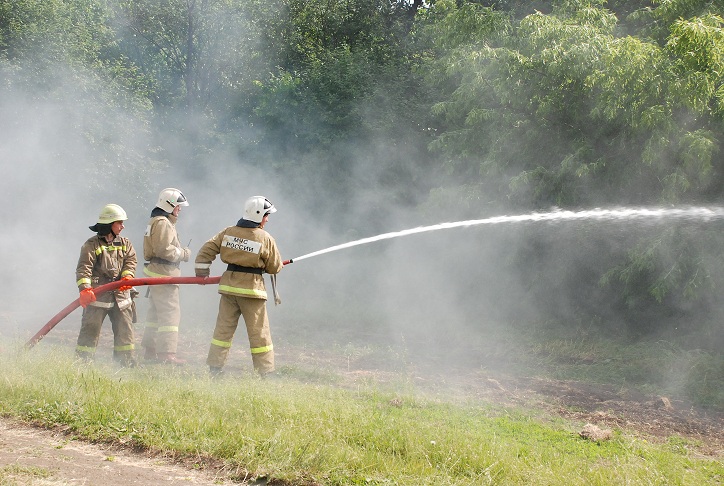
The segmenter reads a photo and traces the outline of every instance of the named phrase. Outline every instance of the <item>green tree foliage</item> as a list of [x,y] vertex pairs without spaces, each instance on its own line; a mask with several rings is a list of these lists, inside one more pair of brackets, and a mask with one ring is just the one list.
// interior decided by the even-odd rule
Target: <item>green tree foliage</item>
[[[5,122],[30,116],[28,108],[13,103],[19,96],[33,99],[34,109],[51,111],[63,120],[63,127],[58,129],[57,137],[48,139],[60,168],[65,164],[85,172],[83,186],[100,190],[109,184],[109,179],[120,176],[136,182],[140,188],[145,184],[143,175],[152,169],[155,162],[149,159],[148,147],[138,146],[148,130],[148,87],[142,75],[119,53],[114,32],[108,22],[110,13],[103,0],[0,0],[0,104],[4,105]],[[91,154],[82,160],[93,160],[89,166],[81,166],[78,154],[87,150]]]
[[154,101],[159,108],[182,108],[192,111],[205,111],[218,112],[241,85],[249,83],[254,74],[258,74],[257,63],[260,56],[258,41],[260,34],[258,24],[263,22],[263,18],[250,19],[249,14],[259,2],[238,2],[227,0],[170,0],[162,2],[151,0],[125,0],[116,3],[114,20],[124,53],[155,82]]
[[[258,80],[259,96],[252,113],[255,125],[263,128],[265,145],[275,147],[273,156],[278,168],[291,175],[299,171],[318,174],[320,184],[344,201],[343,195],[356,187],[382,186],[391,190],[386,204],[393,202],[410,204],[419,199],[419,186],[413,173],[429,166],[430,157],[425,148],[429,115],[427,91],[417,70],[423,63],[413,48],[413,41],[409,36],[411,18],[407,3],[375,0],[355,0],[340,2],[284,0],[279,17],[271,22],[267,38],[284,40],[283,45],[272,40],[277,67],[272,77]],[[369,166],[371,170],[360,170],[359,166]]]
[[[703,202],[722,198],[724,168],[719,154],[724,135],[721,112],[723,23],[709,2],[680,2],[674,10],[669,1],[648,12],[651,19],[671,19],[668,36],[660,42],[650,38],[622,34],[618,18],[599,1],[574,0],[555,3],[550,14],[536,13],[509,24],[499,12],[473,4],[435,3],[438,18],[425,30],[446,48],[434,73],[446,73],[442,81],[431,77],[444,89],[434,110],[445,118],[446,125],[429,147],[442,155],[449,172],[466,182],[459,194],[465,198],[498,195],[524,208],[531,207]],[[628,263],[610,272],[604,280],[610,282],[612,276],[627,284],[619,289],[623,299],[632,304],[650,298],[662,304],[677,294],[685,299],[706,298],[715,284],[703,270],[693,248],[670,266],[657,261],[661,237],[628,254]],[[489,181],[507,181],[507,190],[497,190]],[[672,11],[696,16],[672,19]]]
[[460,80],[453,94],[436,105],[436,111],[445,115],[449,126],[431,146],[446,155],[448,165],[467,172],[478,164],[480,177],[503,174],[511,181],[512,194],[522,198],[522,205],[590,204],[616,197],[621,202],[679,201],[682,197],[695,198],[719,185],[711,166],[718,149],[721,115],[721,17],[709,14],[691,21],[676,21],[667,44],[662,46],[632,36],[617,37],[617,18],[593,2],[568,2],[551,15],[533,14],[516,23],[515,30],[500,22],[486,32],[484,26],[493,24],[499,13],[470,4],[454,10],[438,1],[437,8],[451,10],[434,26],[433,35],[442,35],[443,45],[456,47],[443,59],[445,74]]
[[710,13],[722,15],[723,6],[716,0],[653,0],[640,8],[632,12],[629,19],[636,27],[639,37],[650,37],[663,46],[670,33],[670,26],[679,19],[689,19]]
[[[437,0],[431,2],[372,0],[0,0],[0,104],[9,111],[14,93],[67,108],[67,130],[80,135],[95,161],[88,174],[100,177],[116,165],[128,169],[127,178],[143,186],[144,176],[172,158],[206,173],[218,153],[231,154],[279,172],[284,177],[311,180],[310,185],[293,184],[291,198],[315,200],[321,190],[338,201],[332,209],[338,216],[354,205],[368,208],[371,221],[392,204],[451,214],[449,208],[475,216],[499,208],[522,211],[607,205],[698,204],[721,201],[724,189],[724,4],[713,0],[595,0],[523,1]],[[570,286],[583,296],[605,291],[585,285],[607,282],[608,295],[597,295],[601,303],[644,312],[653,309],[670,314],[686,302],[711,299],[720,283],[721,258],[710,257],[722,238],[711,231],[700,242],[684,230],[671,229],[648,240],[634,237],[586,262],[586,232],[570,237],[582,253],[565,255],[581,262],[580,272],[566,277],[535,255],[541,248],[533,242],[520,255],[521,265],[538,263],[541,277],[570,278]],[[385,196],[362,204],[351,196],[366,188],[380,188]],[[61,161],[72,165],[72,146],[60,143]],[[173,133],[175,144],[163,142],[162,134]]]
[[[612,285],[620,288],[616,306],[628,312],[632,311],[637,318],[643,313],[655,314],[654,309],[659,309],[661,315],[672,315],[677,317],[687,309],[709,310],[714,297],[717,293],[717,280],[724,268],[723,262],[718,256],[721,239],[718,234],[721,230],[716,225],[705,231],[698,231],[695,239],[690,237],[685,226],[668,228],[652,239],[643,239],[629,250],[626,259],[606,272],[601,278],[602,285]],[[657,324],[655,320],[638,319],[634,327],[637,332],[642,334],[655,330]]]
[[247,116],[253,105],[259,79],[264,79],[275,70],[274,47],[264,44],[267,25],[277,12],[277,2],[225,0],[126,0],[113,3],[113,25],[117,33],[120,51],[152,82],[151,98],[154,106],[156,132],[163,155],[193,176],[199,176],[213,169],[214,155],[222,151],[243,153],[256,144],[258,132]]

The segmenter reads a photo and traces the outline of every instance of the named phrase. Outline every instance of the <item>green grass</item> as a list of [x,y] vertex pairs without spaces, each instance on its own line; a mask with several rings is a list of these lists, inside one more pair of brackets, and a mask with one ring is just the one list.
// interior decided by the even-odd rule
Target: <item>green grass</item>
[[0,486],[14,486],[19,485],[34,484],[40,480],[51,478],[53,474],[44,468],[23,466],[15,464],[11,464],[0,466]]
[[629,343],[597,335],[572,338],[543,332],[539,335],[533,336],[527,346],[526,361],[529,373],[536,368],[552,378],[611,384],[623,387],[633,387],[652,393],[682,397],[696,405],[720,411],[724,410],[724,353],[717,354],[699,349],[685,349],[674,342],[662,340]]
[[460,344],[452,360],[466,360],[469,369],[479,363],[480,368],[496,373],[527,377],[540,377],[548,379],[581,381],[586,383],[611,385],[623,389],[635,389],[641,392],[679,398],[695,406],[724,413],[724,355],[713,342],[705,349],[684,345],[687,339],[634,339],[611,332],[605,333],[592,326],[582,326],[578,323],[547,322],[543,323],[528,323],[506,326],[491,326],[465,336],[465,342]]
[[204,369],[188,367],[184,370],[159,367],[119,370],[101,362],[93,367],[72,362],[67,349],[47,347],[28,352],[6,346],[0,358],[0,413],[47,427],[64,425],[77,437],[97,441],[120,442],[137,447],[166,451],[190,462],[222,464],[241,478],[262,476],[295,484],[356,485],[436,485],[530,484],[543,485],[677,484],[686,485],[722,484],[724,467],[720,461],[692,456],[684,439],[672,438],[664,444],[652,444],[623,430],[616,430],[612,440],[595,444],[576,435],[581,425],[524,409],[504,408],[471,400],[448,402],[419,393],[407,380],[383,384],[368,380],[353,390],[322,382],[306,383],[306,373],[289,370],[286,378],[266,382],[248,374],[215,381],[208,378]]

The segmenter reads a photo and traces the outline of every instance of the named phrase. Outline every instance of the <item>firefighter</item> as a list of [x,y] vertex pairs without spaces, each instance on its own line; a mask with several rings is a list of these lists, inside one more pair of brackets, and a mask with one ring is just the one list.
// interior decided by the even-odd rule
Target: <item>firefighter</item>
[[[182,206],[188,206],[189,204],[182,192],[174,187],[161,190],[156,204],[151,213],[151,218],[145,232],[143,248],[145,263],[144,274],[149,277],[176,277],[181,276],[180,263],[189,261],[191,254],[190,249],[181,245],[175,226]],[[176,357],[180,319],[179,285],[154,285],[149,287],[150,305],[148,310],[142,345],[145,349],[144,358],[147,362],[156,363],[184,364],[185,360]]]
[[276,293],[276,274],[282,270],[283,263],[274,238],[264,230],[270,214],[276,212],[275,206],[263,196],[254,196],[245,201],[243,217],[235,225],[225,228],[202,246],[195,259],[195,273],[198,278],[210,276],[210,266],[218,254],[227,267],[221,278],[218,289],[220,295],[219,310],[207,360],[212,376],[219,376],[225,364],[240,317],[244,316],[254,369],[262,377],[267,377],[275,371],[274,354],[266,306],[267,294],[263,273],[270,274],[276,303],[280,302]]
[[76,271],[76,279],[80,294],[79,300],[83,310],[80,332],[77,341],[76,354],[84,360],[92,361],[96,349],[104,319],[108,315],[111,321],[114,338],[113,358],[123,366],[131,367],[136,366],[133,323],[135,319],[135,305],[133,301],[135,291],[132,286],[122,286],[113,291],[106,292],[97,297],[92,288],[121,279],[125,280],[134,278],[137,262],[136,252],[129,239],[119,236],[127,219],[126,212],[118,204],[108,204],[101,209],[96,225],[88,227],[97,234],[86,241],[81,249]]

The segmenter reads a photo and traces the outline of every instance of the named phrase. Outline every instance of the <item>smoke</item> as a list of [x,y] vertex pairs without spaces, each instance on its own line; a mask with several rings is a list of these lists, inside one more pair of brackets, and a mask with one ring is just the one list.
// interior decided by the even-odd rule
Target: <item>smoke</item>
[[[77,296],[74,273],[79,247],[92,233],[86,227],[94,223],[101,206],[111,201],[122,205],[130,216],[123,234],[133,242],[142,261],[142,236],[159,191],[165,187],[181,188],[191,205],[183,208],[177,226],[182,245],[190,244],[194,254],[206,240],[241,217],[245,199],[252,195],[266,195],[278,208],[266,228],[275,238],[285,260],[361,238],[432,224],[501,215],[505,208],[469,205],[461,209],[452,201],[424,207],[425,192],[413,203],[401,205],[399,195],[407,189],[380,185],[386,173],[369,153],[346,150],[355,184],[341,200],[338,188],[326,188],[318,182],[328,174],[295,172],[292,178],[268,165],[263,152],[247,158],[224,146],[190,157],[174,147],[188,146],[184,132],[164,132],[158,140],[166,155],[157,161],[144,154],[131,161],[128,154],[103,153],[87,136],[89,130],[102,134],[108,146],[133,147],[138,154],[154,153],[143,121],[121,107],[75,102],[81,97],[67,81],[65,103],[43,101],[17,89],[4,92],[1,108],[14,116],[4,118],[0,139],[4,169],[2,217],[4,222],[2,266],[6,271],[2,308],[18,317],[14,331],[22,338],[36,332],[46,321]],[[515,224],[473,228],[455,228],[373,243],[303,260],[285,267],[278,279],[283,305],[268,304],[273,334],[280,339],[319,348],[349,343],[373,346],[415,362],[445,356],[450,368],[486,355],[499,359],[501,350],[490,347],[501,330],[513,324],[553,316],[561,320],[571,319],[602,296],[583,293],[605,272],[603,256],[619,251],[636,239],[624,237],[625,225],[572,222],[568,225]],[[210,335],[215,321],[218,298],[215,287],[182,286],[182,325]],[[569,279],[589,266],[589,281],[584,284]],[[60,326],[76,328],[79,317],[73,313]],[[142,325],[148,301],[142,297],[137,302]],[[220,275],[225,267],[218,259],[212,267],[212,275]],[[202,127],[206,120],[199,118],[185,121],[190,126]],[[183,275],[193,275],[193,263],[182,264]],[[434,187],[434,180],[414,182],[421,187]],[[522,263],[520,254],[539,256]],[[378,141],[377,153],[384,152],[384,142]],[[606,319],[616,322],[615,311]]]
[[[382,136],[336,144],[324,164],[293,153],[294,161],[273,159],[286,140],[260,140],[258,129],[239,123],[235,144],[197,135],[212,132],[216,121],[181,111],[170,117],[176,125],[151,129],[151,110],[116,98],[114,87],[88,73],[69,72],[60,66],[53,70],[53,94],[24,90],[11,83],[0,90],[0,156],[4,176],[0,182],[3,253],[0,262],[4,275],[0,296],[3,311],[15,316],[1,330],[26,339],[78,295],[74,275],[78,252],[103,205],[112,202],[122,205],[130,215],[123,235],[131,239],[142,261],[142,236],[160,189],[177,186],[191,203],[182,209],[177,228],[182,245],[189,244],[194,255],[205,241],[240,218],[246,197],[263,194],[279,208],[265,228],[275,238],[285,260],[358,239],[425,225],[510,214],[510,210],[495,197],[445,198],[443,183],[419,147],[394,144]],[[648,229],[638,224],[568,222],[564,223],[524,223],[449,229],[373,243],[299,261],[284,268],[278,279],[282,305],[268,305],[274,339],[321,350],[337,345],[371,346],[414,363],[429,360],[452,369],[462,364],[478,367],[509,362],[500,335],[516,336],[516,324],[555,319],[565,323],[606,309],[607,295],[597,284],[614,255],[625,254]],[[219,299],[215,287],[185,286],[181,289],[182,326],[211,337]],[[602,318],[616,329],[628,309],[611,307]],[[59,325],[77,331],[80,318],[75,312]],[[142,326],[147,305],[142,288],[137,303]],[[376,121],[375,106],[367,102],[358,111]],[[212,275],[220,275],[226,266],[218,260],[212,265]],[[193,275],[193,262],[182,264],[182,275]],[[236,337],[236,346],[245,346],[243,325]],[[395,164],[378,163],[383,156],[395,160]]]
[[3,175],[0,185],[0,216],[3,222],[1,267],[4,271],[1,297],[3,309],[8,312],[18,312],[27,317],[22,326],[40,327],[42,317],[78,296],[73,284],[75,266],[80,245],[92,234],[88,227],[96,222],[101,206],[111,202],[118,203],[132,214],[136,212],[140,198],[146,193],[145,175],[155,173],[155,168],[140,162],[148,151],[144,120],[115,100],[111,102],[112,89],[94,77],[81,78],[82,73],[71,73],[60,65],[44,81],[53,87],[51,94],[47,90],[29,91],[18,86],[35,87],[22,73],[37,73],[37,67],[31,61],[20,65],[16,72],[4,71],[6,82],[0,91],[0,157]]

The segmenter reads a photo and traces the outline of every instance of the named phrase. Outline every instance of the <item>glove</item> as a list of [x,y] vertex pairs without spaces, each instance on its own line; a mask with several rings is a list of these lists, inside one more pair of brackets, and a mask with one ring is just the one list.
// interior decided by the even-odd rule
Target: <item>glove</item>
[[195,276],[198,277],[209,277],[210,275],[210,269],[208,268],[201,269],[196,267],[195,272]]
[[80,304],[84,309],[90,304],[96,301],[96,297],[94,292],[92,288],[86,288],[82,290],[81,289],[79,297]]
[[186,247],[182,249],[183,251],[183,255],[181,259],[181,261],[186,262],[188,262],[191,256],[191,252],[190,248]]
[[[132,289],[134,287],[129,285],[125,285],[118,288],[119,291],[127,291]],[[125,275],[127,276],[122,277],[121,281],[126,280],[133,279],[134,277],[130,275]]]

